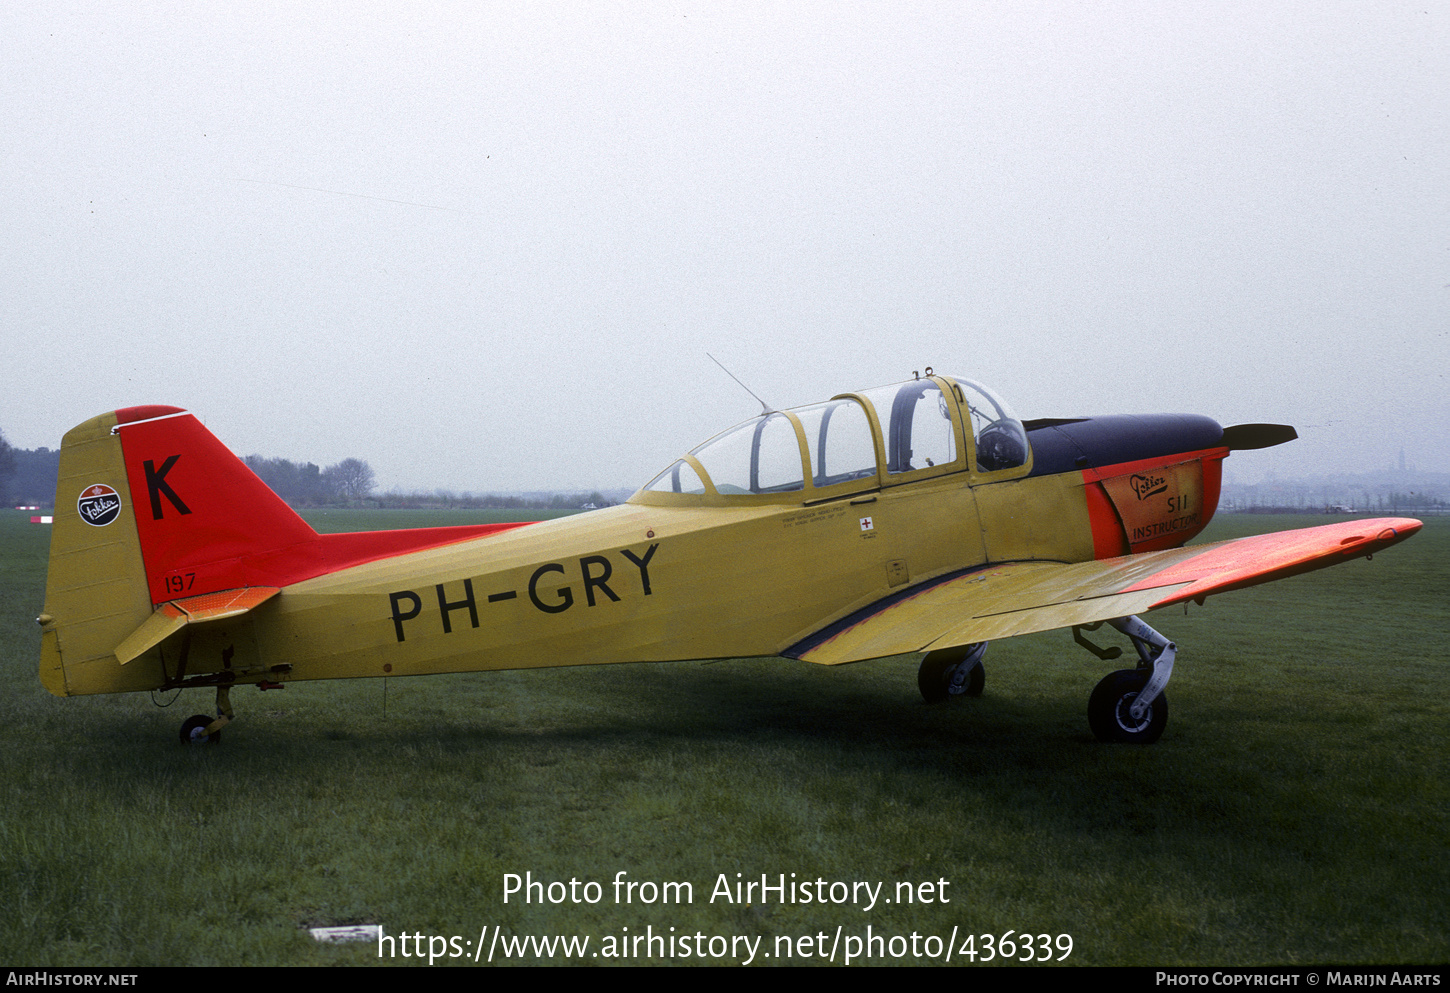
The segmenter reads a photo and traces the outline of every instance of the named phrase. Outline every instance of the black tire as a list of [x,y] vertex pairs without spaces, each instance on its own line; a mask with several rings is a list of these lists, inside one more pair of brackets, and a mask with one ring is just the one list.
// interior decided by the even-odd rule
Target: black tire
[[926,704],[938,704],[946,701],[949,697],[948,688],[952,672],[957,662],[951,659],[929,654],[923,659],[918,672],[918,687]]
[[1165,694],[1160,694],[1153,702],[1143,720],[1135,721],[1128,710],[1148,681],[1149,673],[1142,670],[1118,670],[1103,678],[1094,689],[1089,700],[1088,719],[1094,734],[1100,741],[1121,743],[1152,744],[1160,738],[1168,722],[1168,706]]
[[[945,702],[952,697],[949,688],[957,668],[964,660],[966,653],[959,650],[943,650],[930,653],[924,658],[918,672],[918,686],[924,700],[929,704]],[[977,697],[982,696],[985,680],[984,665],[979,660],[968,674],[965,695]]]
[[983,693],[985,681],[985,674],[984,663],[978,662],[969,674],[965,691],[965,695],[972,697],[980,697]]
[[214,718],[204,715],[194,715],[186,720],[181,727],[179,732],[180,740],[183,745],[199,744],[203,740],[213,744],[219,742],[220,730],[204,737],[194,736],[194,732],[202,730],[212,723]]

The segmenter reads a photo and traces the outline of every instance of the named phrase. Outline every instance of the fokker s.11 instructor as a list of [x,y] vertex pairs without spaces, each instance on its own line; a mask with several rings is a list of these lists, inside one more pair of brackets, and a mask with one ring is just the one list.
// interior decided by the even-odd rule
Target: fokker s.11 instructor
[[1055,628],[1113,624],[1138,650],[1137,665],[1105,676],[1089,697],[1089,724],[1102,740],[1152,743],[1163,733],[1176,646],[1136,615],[1368,555],[1416,533],[1421,522],[1405,519],[1362,520],[1185,548],[1210,520],[1218,500],[1223,459],[1236,449],[1264,448],[1296,437],[1287,426],[1250,424],[1224,428],[1206,416],[1162,415],[1021,421],[984,385],[928,371],[925,376],[786,411],[767,410],[683,455],[622,505],[547,522],[318,535],[187,412],[169,405],[132,407],[95,417],[68,432],[63,443],[42,632],[40,679],[57,696],[214,687],[218,716],[194,716],[181,728],[182,741],[214,740],[233,714],[228,691],[243,683],[271,689],[288,681],[629,662],[775,656],[831,665],[909,653],[923,655],[917,681],[929,702],[982,691],[982,653],[990,640]]

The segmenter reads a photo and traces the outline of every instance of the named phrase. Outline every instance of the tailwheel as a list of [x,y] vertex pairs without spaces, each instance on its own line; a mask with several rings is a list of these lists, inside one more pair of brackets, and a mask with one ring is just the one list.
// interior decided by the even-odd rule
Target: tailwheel
[[220,730],[215,731],[208,734],[207,729],[217,719],[204,715],[194,715],[186,720],[180,728],[180,742],[185,745],[199,744],[205,742],[214,744],[219,742]]
[[983,695],[985,672],[982,659],[988,644],[984,642],[970,645],[930,652],[924,658],[918,671],[918,687],[925,701],[930,704],[943,702],[953,697],[963,695],[975,697]]
[[1140,715],[1135,717],[1132,712],[1133,706],[1149,680],[1150,672],[1146,670],[1120,670],[1109,674],[1098,683],[1090,697],[1088,711],[1089,724],[1100,741],[1151,744],[1160,738],[1167,724],[1168,714],[1166,695],[1160,692]]
[[203,741],[213,744],[218,744],[221,731],[234,717],[234,712],[229,700],[229,685],[221,684],[216,687],[217,717],[213,718],[205,715],[194,715],[185,721],[180,730],[180,740],[184,745],[197,744]]

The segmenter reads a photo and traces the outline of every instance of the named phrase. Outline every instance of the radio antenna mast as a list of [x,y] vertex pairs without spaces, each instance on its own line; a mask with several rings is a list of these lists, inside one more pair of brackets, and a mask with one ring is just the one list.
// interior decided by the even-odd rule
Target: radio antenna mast
[[749,394],[762,405],[762,414],[768,414],[776,412],[729,370],[712,355],[707,352],[707,356]]

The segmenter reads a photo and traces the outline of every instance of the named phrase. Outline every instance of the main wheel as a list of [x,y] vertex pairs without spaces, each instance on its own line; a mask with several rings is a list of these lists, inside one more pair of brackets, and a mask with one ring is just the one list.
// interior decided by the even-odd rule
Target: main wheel
[[985,675],[984,663],[979,661],[972,668],[968,674],[964,692],[965,696],[980,697],[984,691]]
[[204,742],[215,743],[219,742],[220,730],[209,735],[204,733],[206,727],[212,723],[214,718],[204,715],[194,715],[186,720],[181,727],[179,735],[181,743],[185,745],[198,744]]
[[[964,664],[968,653],[948,650],[929,653],[922,661],[918,674],[919,689],[925,701],[930,704],[943,702],[952,697],[951,688],[959,667]],[[961,692],[974,697],[981,696],[984,688],[985,672],[983,662],[977,661],[966,674],[964,688]]]
[[1090,697],[1088,711],[1089,723],[1096,737],[1101,741],[1151,744],[1158,740],[1166,727],[1168,716],[1166,694],[1160,694],[1152,703],[1141,719],[1132,718],[1130,708],[1147,682],[1150,674],[1142,670],[1118,670],[1103,678],[1094,689]]

